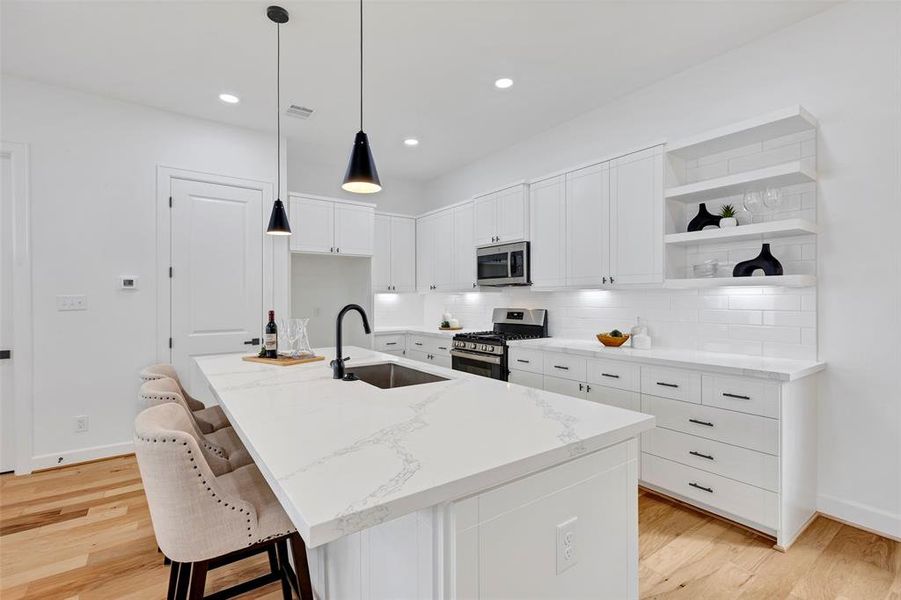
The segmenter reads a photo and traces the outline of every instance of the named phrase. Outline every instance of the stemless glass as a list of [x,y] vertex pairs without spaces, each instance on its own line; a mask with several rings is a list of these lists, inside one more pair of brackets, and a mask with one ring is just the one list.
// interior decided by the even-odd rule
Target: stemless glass
[[295,321],[296,334],[295,341],[295,356],[304,356],[302,355],[312,356],[313,352],[309,340],[307,329],[309,318],[300,318],[292,320]]

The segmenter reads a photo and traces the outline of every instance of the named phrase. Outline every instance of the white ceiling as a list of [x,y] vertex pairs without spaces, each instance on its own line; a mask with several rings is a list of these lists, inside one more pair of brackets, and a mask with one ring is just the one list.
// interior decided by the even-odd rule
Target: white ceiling
[[[427,179],[459,167],[630,92],[828,8],[832,3],[796,1],[635,2],[366,1],[366,124],[380,172],[397,177]],[[266,2],[100,1],[45,2],[2,0],[2,69],[10,73],[231,124],[274,131],[275,26],[265,17]],[[292,20],[282,27],[282,104],[297,103],[316,109],[309,121],[282,120],[296,157],[321,164],[343,164],[358,126],[358,4],[335,0],[327,2],[283,2]],[[216,99],[223,90],[240,95],[241,104],[228,106]],[[515,86],[502,92],[492,84],[499,76],[513,77]],[[408,135],[420,138],[421,146],[411,149],[401,143]]]

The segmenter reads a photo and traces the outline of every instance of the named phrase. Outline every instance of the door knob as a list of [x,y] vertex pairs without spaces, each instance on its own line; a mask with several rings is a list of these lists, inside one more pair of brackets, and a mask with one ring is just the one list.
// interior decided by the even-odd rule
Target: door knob
[[7,359],[11,359],[11,350],[0,350],[0,360]]
[[250,340],[243,341],[244,345],[259,345],[260,343],[260,338],[253,338]]

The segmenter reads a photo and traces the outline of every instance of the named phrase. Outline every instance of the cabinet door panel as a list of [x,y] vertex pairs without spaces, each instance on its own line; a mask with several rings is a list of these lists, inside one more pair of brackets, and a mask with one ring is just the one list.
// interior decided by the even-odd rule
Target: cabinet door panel
[[496,240],[503,243],[527,239],[529,226],[528,203],[526,192],[526,186],[522,185],[517,186],[503,190],[497,193],[497,217],[496,236],[500,239]]
[[586,384],[583,382],[545,375],[543,379],[544,390],[547,391],[575,397],[583,399],[587,398]]
[[467,203],[454,208],[454,232],[453,236],[454,260],[454,288],[463,291],[476,289],[474,213],[473,203]]
[[334,247],[334,203],[330,201],[309,198],[298,196],[292,196],[289,200],[289,220],[293,229],[292,234],[289,239],[289,246],[292,251],[319,253],[331,253]]
[[558,287],[566,284],[566,249],[567,245],[566,222],[565,176],[559,176],[530,185],[530,254],[531,278],[534,286]]
[[392,217],[390,226],[391,240],[391,279],[392,291],[401,292],[410,292],[415,290],[416,260],[416,232],[414,219],[398,217]]
[[439,291],[448,291],[453,290],[454,274],[454,214],[453,210],[446,210],[436,214],[435,245],[435,270],[433,274],[434,283]]
[[476,245],[492,244],[497,234],[497,225],[496,221],[497,213],[497,194],[491,194],[474,199],[474,213]]
[[391,217],[377,214],[374,218],[374,245],[371,265],[372,287],[374,292],[390,291],[392,254],[391,249]]
[[358,256],[371,256],[373,252],[373,230],[374,208],[349,204],[335,203],[335,253]]
[[605,277],[609,277],[609,212],[610,208],[609,183],[609,163],[604,163],[566,174],[566,185],[567,277],[567,285],[602,285]]
[[610,234],[610,273],[614,276],[615,284],[637,284],[658,283],[663,280],[663,239],[664,235],[663,180],[663,162],[662,149],[657,147],[614,160],[611,165]]
[[435,258],[434,254],[436,229],[434,215],[417,219],[416,224],[416,268],[417,290],[428,292],[434,283],[433,275]]

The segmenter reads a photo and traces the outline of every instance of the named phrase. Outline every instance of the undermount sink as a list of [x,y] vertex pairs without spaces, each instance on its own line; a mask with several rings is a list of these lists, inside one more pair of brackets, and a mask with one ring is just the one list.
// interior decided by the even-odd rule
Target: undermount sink
[[347,373],[368,384],[384,389],[388,389],[444,381],[448,380],[446,378],[393,363],[380,363],[376,364],[348,368]]

